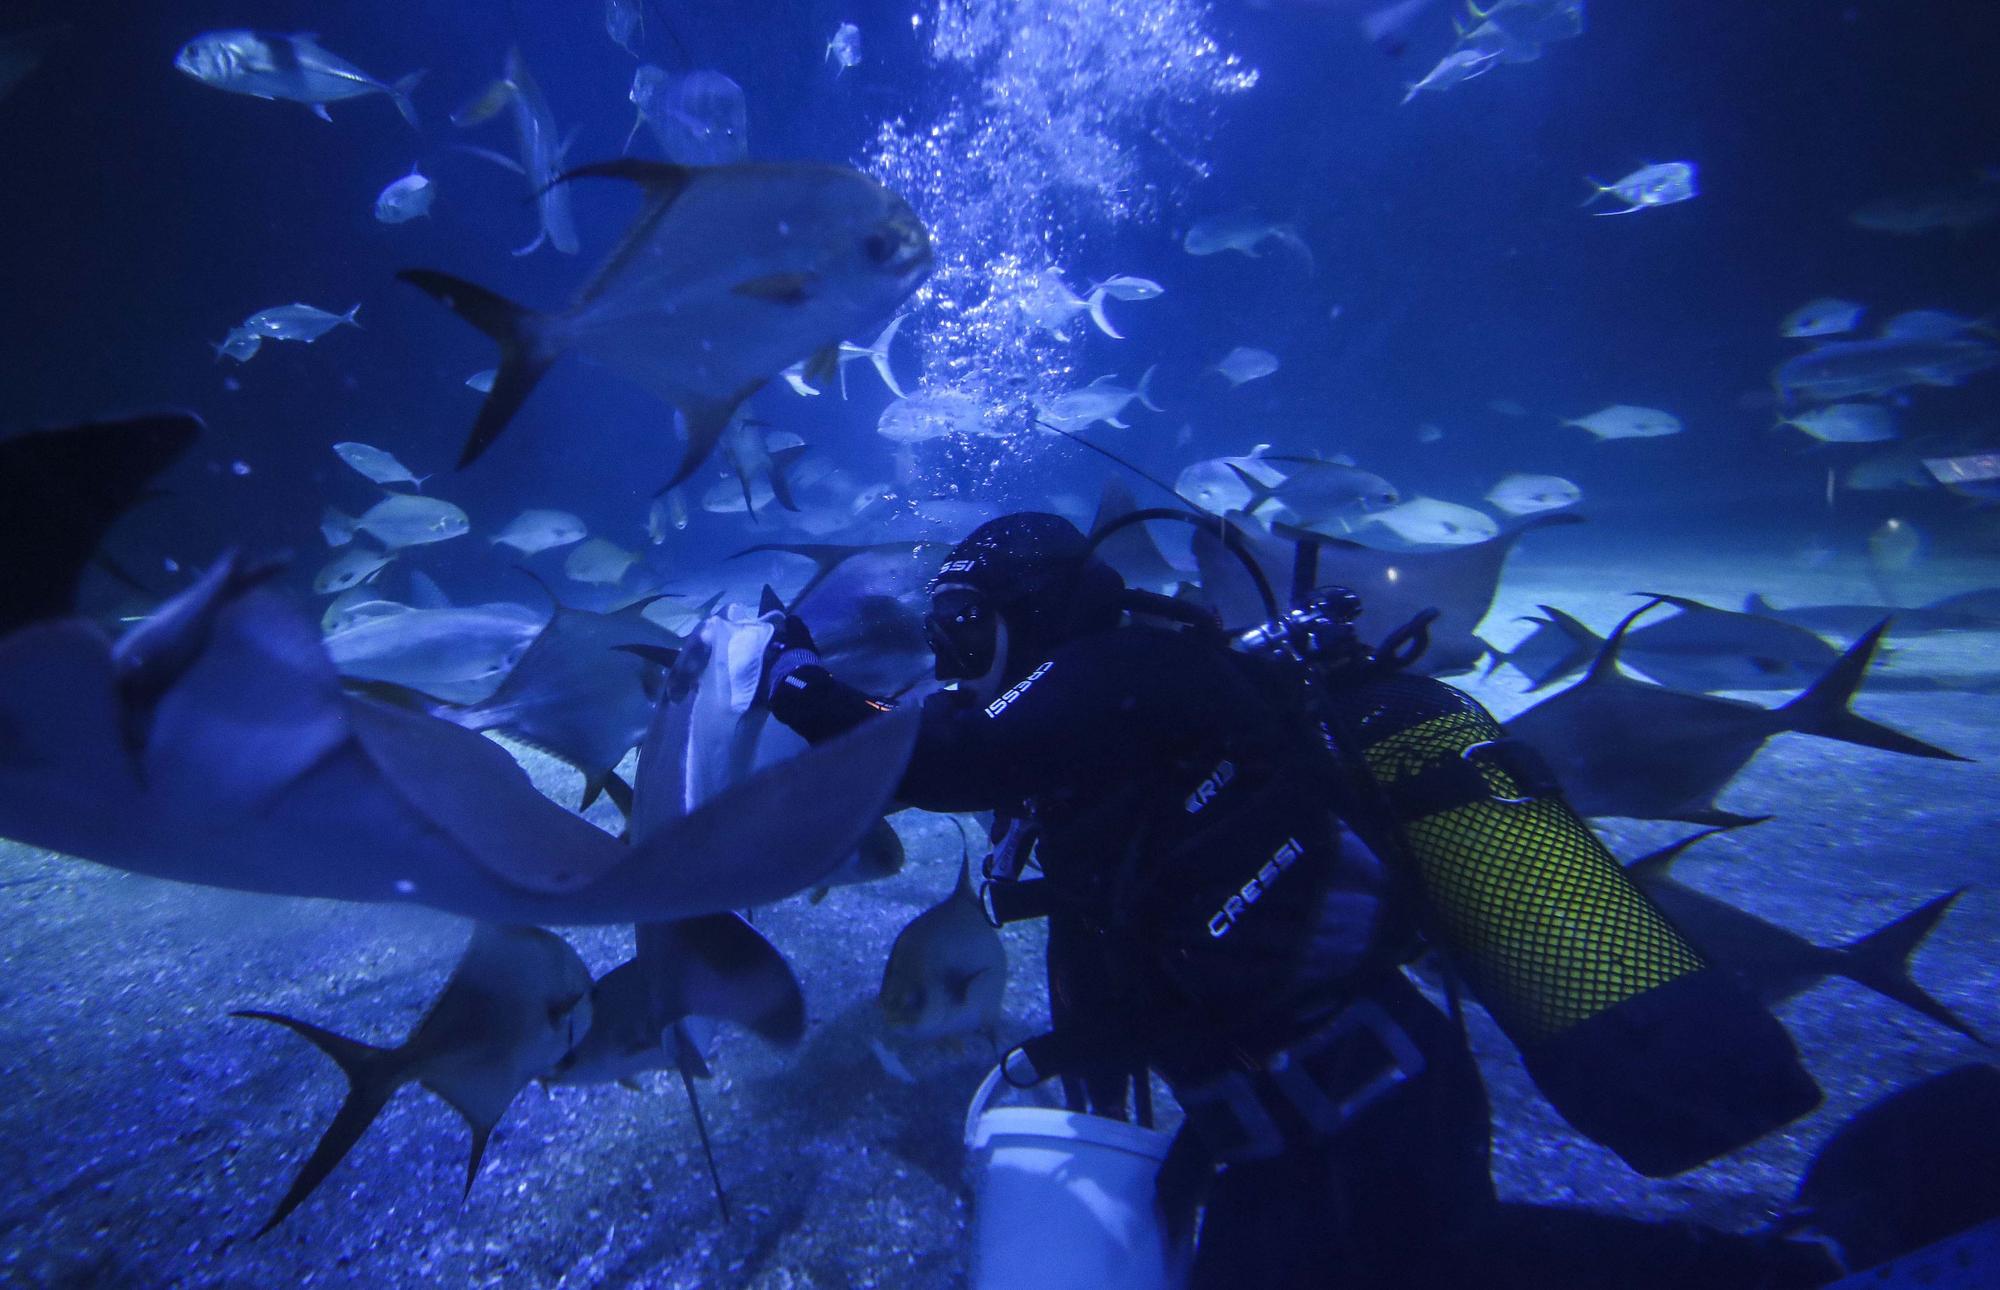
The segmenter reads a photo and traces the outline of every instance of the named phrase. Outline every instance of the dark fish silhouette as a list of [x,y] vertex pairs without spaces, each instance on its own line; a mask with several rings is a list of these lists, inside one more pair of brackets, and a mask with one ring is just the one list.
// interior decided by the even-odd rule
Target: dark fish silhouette
[[[1129,585],[1157,590],[1174,585],[1182,579],[1183,573],[1168,562],[1144,524],[1128,525],[1104,540],[1097,548],[1097,555],[1120,573]],[[1132,492],[1117,475],[1106,479],[1089,532],[1094,536],[1138,508]]]
[[[1684,597],[1639,593],[1680,610],[1673,617],[1630,630],[1622,645],[1620,659],[1663,685],[1688,690],[1803,689],[1837,659],[1840,652],[1806,627],[1752,613],[1721,609]],[[1506,657],[1531,678],[1531,692],[1586,666],[1601,652],[1605,640],[1572,616],[1547,604],[1537,606],[1568,647],[1553,661],[1519,657],[1520,650]],[[1525,644],[1533,651],[1543,643],[1532,637]],[[1531,672],[1528,663],[1541,664]]]
[[1865,634],[1803,693],[1777,708],[1667,688],[1622,675],[1618,669],[1619,651],[1630,625],[1656,602],[1648,602],[1619,623],[1582,681],[1507,721],[1508,731],[1536,748],[1549,763],[1571,804],[1582,814],[1682,820],[1702,824],[1740,824],[1750,819],[1717,809],[1713,799],[1772,736],[1792,730],[1909,755],[1961,761],[1965,759],[1850,712],[1847,706],[1864,677],[1886,623]]
[[143,737],[135,747],[113,648],[91,624],[72,619],[35,624],[0,640],[0,836],[139,873],[240,890],[377,902],[417,903],[475,918],[525,924],[627,923],[716,913],[779,900],[820,882],[846,858],[888,807],[914,742],[916,709],[909,706],[755,775],[629,847],[537,793],[516,761],[492,741],[447,721],[347,694],[324,651],[315,624],[268,590],[206,600],[199,615],[179,615],[179,598],[157,617],[182,623],[183,641],[163,641],[151,657],[187,660],[177,673],[148,674]]
[[0,633],[73,612],[78,582],[113,524],[145,498],[152,480],[181,456],[200,434],[203,424],[190,414],[166,413],[20,434],[0,441],[0,567]]
[[1674,881],[1668,871],[1688,846],[1721,830],[1708,828],[1629,864],[1627,872],[1705,958],[1742,976],[1765,1003],[1775,1003],[1802,991],[1826,976],[1840,976],[1864,986],[1980,1043],[1985,1040],[1967,1023],[1922,988],[1910,977],[1909,960],[1963,892],[1961,888],[1930,900],[1871,933],[1842,946],[1822,946],[1722,900]]
[[557,603],[553,614],[488,700],[473,707],[437,707],[438,715],[471,730],[497,729],[570,763],[585,776],[584,808],[608,788],[626,809],[630,801],[621,784],[613,785],[615,767],[643,736],[652,715],[663,664],[670,663],[681,641],[642,615],[653,596],[609,614],[578,610]]
[[[1822,1146],[1800,1181],[1791,1227],[1809,1227],[1835,1241],[1851,1269],[1866,1269],[2000,1216],[2000,1068],[1975,1063],[1900,1088],[1857,1114]],[[1976,1269],[1961,1259],[1938,1286],[1993,1285],[1990,1242],[1987,1263]],[[1884,1281],[1883,1285],[1932,1284],[1922,1280]]]
[[[1521,536],[1538,528],[1582,522],[1580,515],[1557,512],[1529,516],[1488,541],[1440,550],[1391,552],[1305,530],[1277,526],[1269,538],[1242,524],[1244,540],[1282,603],[1290,586],[1297,539],[1313,543],[1318,551],[1317,585],[1334,584],[1356,591],[1363,606],[1355,625],[1363,640],[1376,643],[1428,608],[1440,612],[1430,627],[1430,647],[1417,665],[1425,671],[1443,673],[1470,669],[1488,648],[1473,632],[1491,607],[1505,560]],[[1239,561],[1206,529],[1196,530],[1194,548],[1203,590],[1227,627],[1240,628],[1263,622],[1266,613]]]
[[903,542],[868,546],[832,544],[759,544],[737,554],[777,551],[812,559],[816,573],[794,597],[788,611],[806,621],[823,660],[836,674],[867,692],[886,695],[898,693],[930,674],[934,663],[922,626],[928,606],[928,586],[949,548],[940,544]]
[[1950,631],[2000,631],[2000,590],[1983,590],[1940,599],[1927,606],[1910,608],[1862,604],[1827,604],[1777,608],[1755,593],[1746,598],[1745,611],[1790,622],[1812,631],[1852,639],[1886,617],[1892,617],[1889,636],[1904,636]]
[[341,1067],[350,1088],[337,1116],[258,1235],[270,1231],[303,1202],[348,1153],[399,1089],[414,1081],[440,1096],[465,1119],[473,1134],[465,1185],[468,1196],[491,1132],[520,1089],[552,1068],[591,1027],[590,973],[573,948],[556,934],[536,927],[504,927],[480,923],[439,997],[407,1038],[393,1049],[376,1047],[337,1035],[313,1024],[271,1012],[244,1010],[231,1015],[274,1022],[308,1039]]

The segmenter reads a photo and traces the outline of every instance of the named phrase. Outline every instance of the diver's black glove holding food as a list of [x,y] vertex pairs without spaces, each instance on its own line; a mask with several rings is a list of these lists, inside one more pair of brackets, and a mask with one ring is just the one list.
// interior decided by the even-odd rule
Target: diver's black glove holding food
[[803,667],[820,665],[821,659],[811,634],[804,621],[795,615],[787,614],[779,625],[766,649],[763,680],[758,693],[766,703],[775,689],[787,676]]

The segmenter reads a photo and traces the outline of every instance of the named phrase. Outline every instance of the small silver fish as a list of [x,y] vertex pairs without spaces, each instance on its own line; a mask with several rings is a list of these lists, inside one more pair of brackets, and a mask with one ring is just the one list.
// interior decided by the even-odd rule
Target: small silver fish
[[861,61],[861,31],[853,22],[842,22],[826,45],[826,57],[837,64],[837,74],[855,66]]
[[1209,369],[1223,376],[1234,386],[1271,375],[1279,369],[1279,360],[1268,351],[1252,347],[1237,346]]
[[317,594],[329,594],[346,591],[370,580],[394,559],[394,555],[373,551],[363,547],[356,546],[337,556],[319,571],[312,586]]
[[235,327],[222,340],[212,346],[219,359],[226,356],[239,363],[247,362],[258,353],[263,337],[256,332],[244,327]]
[[1562,425],[1585,429],[1601,440],[1665,436],[1679,433],[1685,428],[1680,420],[1672,414],[1661,410],[1631,405],[1612,405],[1581,418],[1564,420]]
[[257,335],[261,339],[312,343],[339,325],[360,327],[355,315],[360,307],[358,303],[344,314],[335,314],[301,302],[262,310],[245,320],[240,329]]
[[1486,497],[1495,507],[1512,516],[1530,515],[1573,505],[1582,498],[1581,490],[1573,483],[1561,477],[1515,473],[1508,475],[1496,484]]
[[315,34],[277,35],[244,30],[225,30],[199,35],[182,47],[173,61],[176,68],[193,79],[222,90],[268,100],[285,100],[305,104],[318,118],[331,123],[327,103],[380,93],[389,97],[413,129],[419,122],[409,94],[425,73],[417,71],[387,85],[318,46]]
[[1427,497],[1416,497],[1399,505],[1370,514],[1365,521],[1387,528],[1405,542],[1415,545],[1467,545],[1485,541],[1498,535],[1498,526],[1491,517],[1475,509]]
[[1670,162],[1645,166],[1608,185],[1586,177],[1594,190],[1582,205],[1586,207],[1609,194],[1629,203],[1623,210],[1592,212],[1598,216],[1626,214],[1649,208],[1686,201],[1698,196],[1696,166],[1690,162]]
[[414,164],[410,174],[389,184],[378,194],[374,209],[375,218],[383,224],[399,224],[420,217],[428,216],[435,197],[435,187],[429,178],[421,174],[419,167]]
[[564,565],[565,576],[580,582],[599,585],[617,585],[638,560],[636,555],[601,538],[590,538],[572,550]]
[[1779,419],[1776,426],[1795,428],[1823,443],[1856,443],[1885,441],[1897,437],[1894,414],[1888,407],[1866,403],[1841,403],[1813,409]]
[[516,516],[503,530],[490,539],[492,544],[507,545],[529,555],[582,540],[588,532],[584,522],[574,514],[553,509],[529,509]]
[[1129,403],[1136,401],[1156,412],[1164,411],[1150,398],[1150,380],[1155,369],[1149,366],[1135,387],[1128,389],[1117,384],[1114,375],[1101,376],[1084,387],[1059,396],[1039,408],[1041,418],[1060,429],[1075,432],[1101,421],[1117,428],[1127,428],[1119,418]]
[[1483,48],[1462,47],[1451,50],[1420,80],[1407,84],[1403,104],[1408,104],[1421,93],[1444,91],[1484,74],[1499,63],[1501,57],[1495,50]]
[[363,443],[348,441],[334,444],[332,450],[345,463],[371,481],[384,486],[404,482],[419,488],[426,477],[417,477],[390,453]]
[[1293,225],[1275,221],[1247,208],[1198,220],[1188,230],[1183,239],[1184,250],[1191,255],[1204,256],[1226,251],[1234,251],[1255,258],[1266,241],[1275,241],[1293,251],[1306,261],[1310,272],[1314,266],[1312,252]]
[[1781,325],[1780,332],[1785,337],[1800,338],[1839,334],[1853,331],[1866,307],[1841,298],[1821,297],[1808,302],[1786,316]]
[[405,547],[448,540],[465,534],[471,528],[466,513],[458,507],[439,498],[408,494],[392,494],[357,518],[346,515],[334,508],[327,508],[322,523],[322,531],[330,545],[339,546],[351,540],[356,532],[364,532],[375,538],[391,553]]

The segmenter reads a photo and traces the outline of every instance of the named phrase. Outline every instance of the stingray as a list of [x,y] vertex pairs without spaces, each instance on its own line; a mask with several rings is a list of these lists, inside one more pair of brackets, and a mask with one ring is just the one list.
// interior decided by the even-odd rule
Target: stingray
[[1767,1006],[1799,994],[1828,975],[1849,979],[1983,1044],[1984,1040],[1975,1030],[1911,978],[1909,960],[1965,890],[1961,888],[1933,898],[1870,933],[1842,946],[1820,946],[1785,928],[1671,878],[1668,870],[1690,845],[1723,830],[1711,828],[1678,841],[1630,864],[1626,870],[1647,896],[1706,959],[1740,976]]
[[1852,639],[1883,618],[1893,616],[1889,635],[1906,636],[1952,631],[2000,631],[2000,591],[1986,590],[1943,598],[1926,606],[1909,608],[1863,604],[1826,604],[1778,608],[1756,593],[1746,597],[1745,611],[1783,620],[1811,631]]
[[1851,712],[1847,708],[1867,669],[1886,624],[1880,624],[1860,639],[1800,695],[1776,709],[1722,697],[1680,691],[1625,676],[1618,669],[1619,652],[1628,628],[1657,602],[1649,602],[1627,616],[1613,632],[1582,680],[1506,722],[1509,732],[1534,747],[1548,761],[1571,804],[1584,815],[1679,820],[1700,824],[1741,824],[1752,818],[1718,810],[1713,800],[1770,738],[1790,730],[1910,755],[1959,761],[1967,760]]
[[[1166,559],[1145,525],[1133,524],[1125,527],[1104,540],[1097,548],[1097,554],[1119,572],[1129,585],[1156,590],[1176,584],[1184,575]],[[1107,478],[1090,530],[1093,536],[1102,532],[1110,525],[1138,508],[1130,489],[1116,476]]]
[[[1523,534],[1539,528],[1581,522],[1583,517],[1567,513],[1546,513],[1526,518],[1486,542],[1444,549],[1389,552],[1348,540],[1281,525],[1268,538],[1243,525],[1245,542],[1280,598],[1291,584],[1296,541],[1309,541],[1317,551],[1317,585],[1339,585],[1359,594],[1363,606],[1355,627],[1364,641],[1375,644],[1428,608],[1439,613],[1430,626],[1430,646],[1417,665],[1427,672],[1453,672],[1471,668],[1488,648],[1473,632],[1491,607],[1506,557]],[[1194,547],[1203,589],[1228,628],[1238,629],[1262,623],[1266,613],[1240,563],[1208,529],[1196,529]]]
[[787,609],[806,623],[825,665],[847,682],[873,694],[898,694],[929,674],[935,662],[923,630],[929,584],[948,549],[940,543],[904,543],[863,546],[831,544],[759,544],[737,554],[777,551],[812,559],[817,569]]
[[887,808],[914,743],[916,711],[896,712],[735,785],[695,811],[629,848],[541,795],[512,757],[490,740],[448,721],[344,693],[312,621],[273,592],[257,590],[207,601],[202,622],[183,628],[199,648],[155,650],[155,658],[187,658],[178,673],[153,676],[138,743],[111,644],[91,623],[70,619],[35,624],[0,640],[0,835],[132,872],[244,891],[421,905],[488,921],[551,925],[655,921],[720,912],[784,898],[819,883],[847,857]]
[[190,414],[168,413],[21,434],[0,441],[0,556],[0,635],[41,619],[60,617],[73,611],[78,582],[114,523],[146,497],[151,481],[185,452],[202,431],[202,423]]
[[615,767],[643,736],[654,709],[662,663],[669,662],[680,640],[642,615],[652,596],[609,614],[572,609],[560,604],[487,701],[468,708],[438,707],[438,715],[474,731],[497,729],[568,762],[585,776],[584,809],[609,787],[625,808],[623,787],[613,784]]
[[350,1086],[340,1110],[258,1236],[270,1231],[294,1211],[346,1156],[398,1090],[415,1081],[443,1099],[468,1123],[474,1137],[464,1185],[469,1196],[493,1128],[522,1088],[554,1067],[592,1025],[590,973],[573,948],[557,934],[534,927],[475,925],[470,942],[438,998],[403,1042],[389,1049],[351,1040],[308,1022],[266,1011],[244,1010],[231,1015],[279,1024],[309,1040],[340,1067]]
[[[1840,652],[1803,626],[1753,613],[1724,610],[1685,597],[1639,593],[1681,611],[1672,617],[1629,631],[1619,658],[1665,686],[1696,691],[1784,689],[1804,688],[1838,658]],[[1520,649],[1505,657],[1530,677],[1530,693],[1585,667],[1603,649],[1604,640],[1567,612],[1543,604],[1538,607],[1568,646],[1554,661],[1521,656]],[[1539,643],[1533,635],[1523,645],[1534,649]]]

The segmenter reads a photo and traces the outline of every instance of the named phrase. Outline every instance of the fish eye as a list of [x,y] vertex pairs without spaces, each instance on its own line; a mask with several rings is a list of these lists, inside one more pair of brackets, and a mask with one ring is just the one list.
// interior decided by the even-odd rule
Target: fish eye
[[897,252],[899,244],[897,239],[882,231],[877,231],[868,235],[863,241],[862,245],[864,253],[870,262],[879,265],[888,263]]

